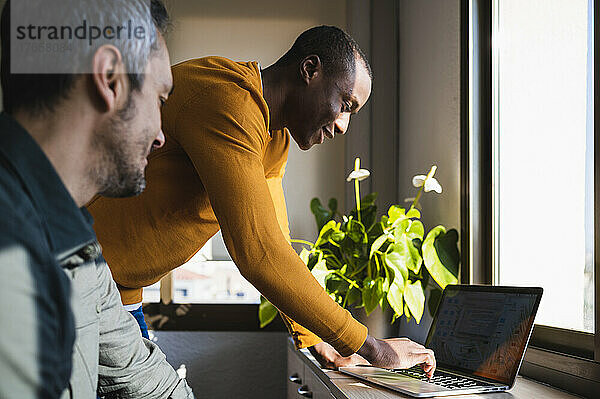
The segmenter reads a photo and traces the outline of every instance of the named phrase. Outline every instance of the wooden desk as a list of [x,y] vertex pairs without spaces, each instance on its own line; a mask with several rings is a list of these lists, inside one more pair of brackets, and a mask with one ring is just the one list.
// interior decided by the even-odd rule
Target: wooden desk
[[[409,398],[408,396],[364,382],[335,371],[321,369],[314,357],[306,350],[295,350],[293,343],[289,339],[288,348],[287,399],[309,398],[318,399],[392,399]],[[449,398],[466,399],[480,398],[485,399],[530,399],[534,398],[555,399],[574,399],[578,397],[531,380],[518,376],[514,388],[508,392],[454,396]]]

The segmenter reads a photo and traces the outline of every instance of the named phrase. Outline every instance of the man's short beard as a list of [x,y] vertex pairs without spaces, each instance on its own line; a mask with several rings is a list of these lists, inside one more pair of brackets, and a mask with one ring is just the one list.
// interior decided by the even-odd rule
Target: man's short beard
[[136,196],[142,193],[146,185],[144,170],[134,163],[142,154],[130,152],[143,147],[143,143],[132,142],[132,132],[129,125],[135,114],[135,107],[131,93],[123,109],[119,110],[104,129],[97,131],[94,137],[94,148],[101,149],[100,159],[92,172],[92,178],[96,181],[99,188],[99,194],[107,197],[118,198]]

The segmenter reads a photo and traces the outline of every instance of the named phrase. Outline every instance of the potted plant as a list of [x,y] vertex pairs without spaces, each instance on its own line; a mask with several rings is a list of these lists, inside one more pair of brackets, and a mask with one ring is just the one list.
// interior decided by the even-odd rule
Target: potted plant
[[[368,315],[379,306],[383,309],[392,309],[391,322],[404,315],[408,323],[412,317],[418,324],[421,320],[425,306],[425,288],[431,279],[435,282],[429,305],[432,313],[445,286],[457,282],[459,258],[457,231],[439,225],[427,232],[422,222],[419,201],[424,192],[434,191],[441,194],[442,188],[434,177],[437,167],[433,166],[427,175],[421,175],[413,177],[413,185],[419,189],[408,210],[393,204],[385,214],[377,219],[376,193],[370,193],[361,199],[359,183],[370,175],[368,170],[360,168],[360,159],[356,158],[354,169],[346,180],[354,183],[356,206],[348,215],[341,215],[338,211],[338,203],[334,198],[330,199],[326,209],[316,197],[310,203],[320,233],[314,243],[302,240],[291,240],[305,246],[299,254],[314,276],[336,302],[346,308],[363,307]],[[262,297],[259,312],[261,327],[267,324],[276,316],[276,310]]]

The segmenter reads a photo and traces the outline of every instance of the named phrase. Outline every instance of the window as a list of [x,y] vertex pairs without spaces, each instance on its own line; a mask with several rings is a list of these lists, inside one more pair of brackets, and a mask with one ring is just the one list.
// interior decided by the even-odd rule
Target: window
[[597,259],[600,249],[600,222],[597,209],[600,202],[600,176],[594,172],[600,169],[600,144],[597,139],[600,117],[597,41],[600,36],[600,27],[595,26],[599,13],[597,0],[464,0],[462,35],[464,39],[462,85],[464,96],[463,118],[465,122],[461,139],[461,159],[463,251],[462,281],[471,283],[542,286],[545,290],[530,343],[521,370],[521,374],[587,397],[594,396],[600,388],[600,291],[600,264]]
[[538,324],[587,332],[594,332],[593,257],[594,235],[593,188],[594,154],[593,115],[593,21],[590,2],[586,0],[497,0],[494,9],[492,82],[494,185],[494,252],[495,262],[494,284],[543,286],[544,294],[536,320]]
[[[187,262],[170,273],[167,278],[172,280],[172,299],[174,303],[191,304],[260,304],[260,293],[242,276],[227,252],[220,231],[206,243],[204,247]],[[144,302],[160,302],[161,282],[144,288]]]

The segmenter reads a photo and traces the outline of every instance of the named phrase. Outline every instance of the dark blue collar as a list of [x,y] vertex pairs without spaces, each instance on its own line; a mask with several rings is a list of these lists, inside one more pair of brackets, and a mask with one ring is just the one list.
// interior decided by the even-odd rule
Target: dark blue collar
[[96,239],[93,227],[93,219],[84,207],[79,209],[52,165],[42,150],[27,131],[15,120],[9,115],[5,113],[0,113],[0,155],[4,158],[34,206],[38,213],[46,231],[51,249],[55,255],[59,255]]

